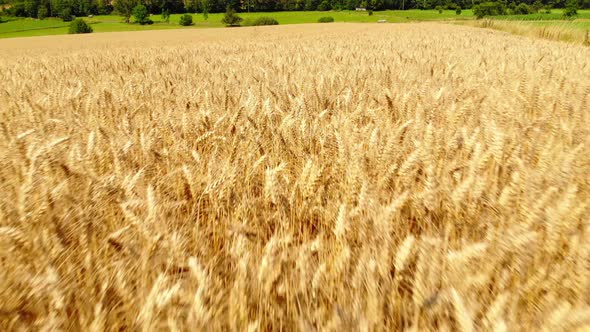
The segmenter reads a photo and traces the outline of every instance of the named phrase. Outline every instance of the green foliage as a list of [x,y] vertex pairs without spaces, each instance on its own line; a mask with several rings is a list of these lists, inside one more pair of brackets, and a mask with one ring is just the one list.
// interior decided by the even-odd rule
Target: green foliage
[[210,5],[209,0],[201,0],[201,5],[203,13],[204,20],[208,20],[208,15],[210,8],[209,10]]
[[133,10],[138,3],[138,1],[136,0],[116,0],[115,4],[115,8],[119,13],[119,14],[123,16],[125,20],[125,24],[130,22],[130,18],[133,13]]
[[153,24],[153,21],[149,18],[150,14],[145,6],[140,4],[140,5],[135,6],[133,9],[133,14],[135,21],[141,25],[152,24]]
[[6,16],[13,16],[20,17],[27,16],[25,9],[24,3],[20,2],[12,5],[9,9],[3,11],[8,15]]
[[179,24],[183,26],[189,26],[193,24],[193,19],[192,15],[188,14],[185,14],[180,17],[180,19]]
[[436,12],[437,10],[439,14],[442,14],[443,12],[443,7],[439,5],[440,6],[436,6],[435,8]]
[[486,2],[480,4],[473,7],[473,14],[479,19],[480,19],[486,16],[493,16],[506,15],[506,9],[502,3],[496,2]]
[[227,26],[240,26],[240,23],[244,20],[239,16],[237,15],[234,9],[228,7],[221,22]]
[[372,10],[380,10],[385,9],[385,1],[383,0],[369,0],[368,3],[368,8]]
[[517,4],[514,2],[510,2],[507,7],[510,12],[514,12],[516,9]]
[[326,16],[328,17],[322,17],[318,19],[318,23],[329,23],[334,22],[334,18],[330,16]]
[[32,17],[37,17],[37,10],[39,5],[39,1],[37,0],[25,0],[24,3],[24,8],[27,15],[27,16]]
[[317,9],[317,8],[319,4],[319,0],[305,0],[304,5],[304,10],[309,11]]
[[46,6],[43,5],[38,8],[37,15],[38,19],[42,20],[46,18],[48,15],[48,11]]
[[93,32],[93,30],[83,19],[79,18],[72,21],[69,27],[68,33],[71,34],[82,34],[89,33]]
[[163,9],[162,11],[161,18],[165,23],[169,23],[170,19],[170,13],[169,9]]
[[527,15],[532,13],[532,9],[525,3],[520,3],[515,9],[513,13],[517,15]]
[[455,10],[456,15],[461,15],[462,11],[462,10],[460,7]]
[[97,4],[97,8],[96,10],[98,15],[108,15],[113,12],[113,8],[111,4],[106,2],[107,1],[99,0]]
[[368,10],[368,15],[371,16],[373,15],[373,10]]
[[330,1],[326,0],[322,0],[318,6],[317,5],[317,10],[320,11],[328,11],[332,9],[332,7],[330,3]]
[[540,0],[536,0],[531,7],[532,11],[533,12],[537,13],[543,8],[543,4]]
[[69,22],[73,20],[73,17],[70,8],[64,8],[64,9],[60,11],[59,16],[64,22]]
[[567,0],[566,4],[565,5],[564,16],[567,17],[572,17],[577,16],[578,4],[577,0]]
[[272,25],[279,25],[279,23],[276,19],[269,17],[260,17],[253,22],[249,25],[255,26]]

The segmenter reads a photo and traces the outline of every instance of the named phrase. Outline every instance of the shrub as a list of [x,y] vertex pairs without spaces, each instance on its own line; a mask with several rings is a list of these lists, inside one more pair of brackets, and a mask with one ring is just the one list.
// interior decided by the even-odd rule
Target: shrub
[[437,10],[439,14],[442,14],[443,12],[443,7],[441,6],[437,6],[436,5],[435,10]]
[[455,10],[456,15],[461,15],[462,11],[462,10],[460,7]]
[[260,17],[250,24],[248,24],[254,26],[273,25],[279,25],[279,23],[276,19],[269,17]]
[[328,17],[322,17],[318,19],[318,23],[329,23],[334,22],[334,18],[330,16],[326,16]]
[[578,4],[577,0],[568,0],[566,3],[564,12],[564,16],[567,17],[572,17],[577,15]]
[[372,16],[373,14],[373,10],[369,10],[368,13],[369,16]]
[[193,24],[193,19],[192,15],[188,14],[185,14],[180,17],[180,19],[179,24],[183,26],[189,26]]
[[149,13],[147,9],[144,5],[138,5],[133,8],[133,15],[135,19],[136,22],[142,25],[151,24],[154,22],[149,18]]
[[69,34],[81,34],[94,32],[91,26],[86,23],[83,19],[79,18],[74,20],[70,23],[69,30]]
[[486,16],[491,16],[506,15],[506,9],[502,3],[496,2],[486,2],[480,4],[473,7],[473,14],[479,19],[480,19]]
[[71,13],[71,10],[68,8],[66,8],[61,11],[60,10],[59,17],[65,22],[69,22],[73,20],[74,18]]
[[243,18],[242,18],[236,14],[235,10],[232,9],[228,7],[221,22],[227,26],[240,26],[240,24],[243,20]]
[[521,3],[515,8],[514,13],[514,14],[519,15],[527,15],[532,13],[532,9],[528,5],[524,3]]

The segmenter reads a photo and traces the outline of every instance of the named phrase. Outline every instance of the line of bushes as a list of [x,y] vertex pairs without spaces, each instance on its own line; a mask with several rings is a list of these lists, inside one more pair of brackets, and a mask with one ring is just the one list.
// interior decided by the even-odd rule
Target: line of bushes
[[221,22],[229,27],[235,27],[243,25],[246,26],[256,26],[275,25],[279,25],[279,22],[275,19],[271,17],[263,16],[258,18],[254,20],[248,20],[244,21],[242,17],[240,17],[232,8],[228,8]]
[[273,25],[279,25],[279,22],[275,19],[271,17],[259,17],[251,23],[252,26],[256,26]]

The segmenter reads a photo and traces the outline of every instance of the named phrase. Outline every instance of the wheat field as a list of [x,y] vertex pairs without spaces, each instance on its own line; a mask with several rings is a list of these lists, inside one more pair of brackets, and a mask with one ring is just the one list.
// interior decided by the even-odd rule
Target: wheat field
[[590,48],[525,38],[488,30],[432,23],[385,25],[341,24],[65,36],[8,40],[0,45],[0,330],[177,331],[246,331],[269,330],[333,331],[428,330],[453,331],[569,331],[590,329]]
[[453,23],[464,25],[497,30],[528,37],[537,38],[560,41],[579,44],[586,46],[590,46],[590,30],[581,28],[584,21],[564,21],[554,24],[550,24],[546,22],[522,21],[496,20],[489,19],[482,20],[458,21]]

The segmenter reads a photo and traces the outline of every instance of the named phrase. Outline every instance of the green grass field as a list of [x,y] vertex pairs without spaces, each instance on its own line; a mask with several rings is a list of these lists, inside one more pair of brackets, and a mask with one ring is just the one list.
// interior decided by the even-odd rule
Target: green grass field
[[[463,10],[462,15],[456,15],[454,11],[449,10],[439,13],[434,10],[390,10],[376,12],[371,16],[366,12],[345,11],[331,12],[310,11],[306,12],[240,13],[246,24],[262,16],[269,16],[275,18],[281,24],[315,23],[322,16],[333,16],[336,22],[362,22],[369,23],[384,19],[391,23],[398,23],[418,21],[444,21],[471,20],[475,19],[471,10]],[[215,27],[222,27],[222,13],[210,14],[206,21],[202,14],[193,14],[194,25],[189,27],[183,27],[178,24],[181,14],[171,15],[169,23],[162,22],[160,15],[151,15],[154,25],[125,24],[122,17],[113,15],[103,16],[96,16],[87,20],[92,26],[95,32],[136,31],[142,30],[183,29]],[[43,20],[16,18],[4,18],[4,22],[0,24],[0,38],[67,34],[69,23],[53,18]],[[491,18],[499,20],[528,21],[532,24],[546,26],[563,25],[577,29],[590,29],[590,10],[580,10],[578,17],[574,20],[563,20],[562,10],[554,10],[549,14],[511,15]]]
[[[304,12],[243,13],[238,14],[244,18],[244,24],[262,16],[269,16],[278,20],[280,24],[290,24],[315,23],[322,16],[333,16],[336,22],[364,22],[369,23],[384,19],[392,23],[419,21],[454,20],[461,19],[473,19],[472,11],[465,9],[461,15],[456,15],[454,11],[444,11],[440,14],[436,11],[408,10],[406,11],[382,11],[376,12],[370,17],[367,12],[344,11],[334,12],[322,12],[318,11]],[[95,32],[129,31],[162,29],[222,27],[222,13],[210,14],[206,21],[202,14],[193,14],[194,25],[190,27],[182,27],[178,24],[181,14],[170,15],[170,23],[162,22],[160,15],[151,15],[154,25],[125,24],[122,17],[113,15],[103,16],[96,16],[87,20],[92,26]],[[66,34],[69,23],[53,18],[43,20],[16,18],[5,18],[5,22],[0,24],[0,38]]]

